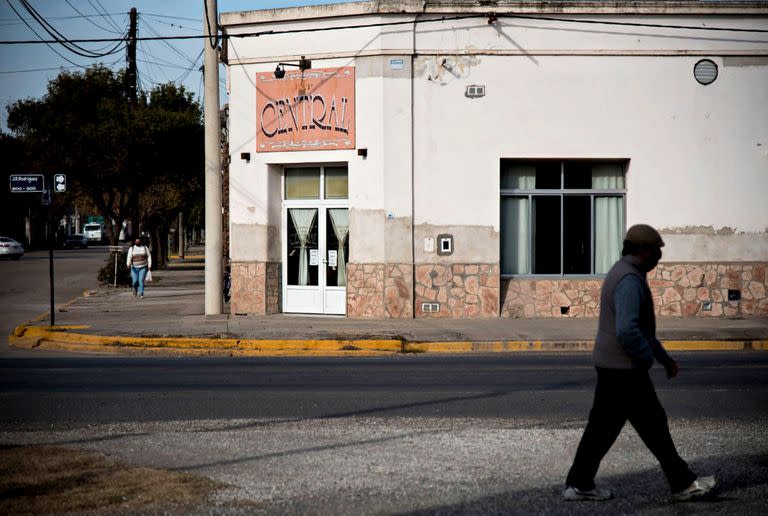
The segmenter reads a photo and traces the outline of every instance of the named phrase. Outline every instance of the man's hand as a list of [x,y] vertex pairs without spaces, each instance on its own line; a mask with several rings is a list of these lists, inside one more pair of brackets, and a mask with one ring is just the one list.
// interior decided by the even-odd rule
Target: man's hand
[[664,366],[666,373],[667,379],[671,379],[677,376],[679,369],[677,364],[675,360],[670,358],[668,362]]

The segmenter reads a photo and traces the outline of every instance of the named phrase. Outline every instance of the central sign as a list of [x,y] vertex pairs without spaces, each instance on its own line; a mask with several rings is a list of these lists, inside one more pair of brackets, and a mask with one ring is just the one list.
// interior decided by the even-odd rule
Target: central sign
[[257,108],[257,152],[355,149],[355,67],[343,67],[290,71],[286,71],[284,78],[277,79],[272,72],[260,72],[256,74]]

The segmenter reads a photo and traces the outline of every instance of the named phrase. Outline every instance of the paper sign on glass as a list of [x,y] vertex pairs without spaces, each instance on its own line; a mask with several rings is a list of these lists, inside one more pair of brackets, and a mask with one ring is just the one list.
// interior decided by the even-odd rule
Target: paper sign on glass
[[328,253],[328,265],[331,267],[336,267],[337,265],[337,254],[338,252],[334,250],[329,250]]
[[318,249],[311,249],[309,250],[310,254],[310,261],[309,265],[312,266],[318,266],[319,262],[319,256]]

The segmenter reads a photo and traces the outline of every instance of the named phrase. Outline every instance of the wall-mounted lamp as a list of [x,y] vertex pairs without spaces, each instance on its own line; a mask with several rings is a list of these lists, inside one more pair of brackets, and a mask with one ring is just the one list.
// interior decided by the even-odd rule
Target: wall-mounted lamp
[[357,151],[357,155],[362,157],[364,159],[366,158],[368,153],[368,149],[366,148],[358,148]]
[[250,161],[251,156],[249,152],[244,152],[240,153],[240,155],[241,160],[243,160],[247,163],[251,162]]
[[299,64],[289,63],[284,63],[280,62],[276,67],[274,74],[275,78],[282,79],[285,75],[284,66],[293,66],[297,67],[302,71],[306,70],[311,68],[311,60],[305,58],[305,56],[301,56],[301,59],[299,60]]

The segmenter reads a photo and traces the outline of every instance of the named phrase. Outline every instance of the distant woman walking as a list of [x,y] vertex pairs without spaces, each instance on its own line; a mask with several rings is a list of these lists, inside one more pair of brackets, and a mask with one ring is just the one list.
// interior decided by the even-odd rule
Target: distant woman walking
[[142,244],[141,238],[137,238],[134,243],[129,249],[127,257],[127,265],[130,269],[134,297],[138,296],[140,298],[144,298],[144,284],[147,273],[151,268],[152,264],[151,254],[146,246]]

